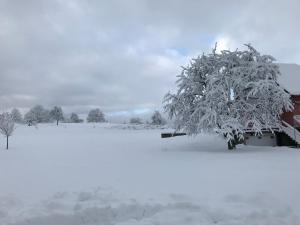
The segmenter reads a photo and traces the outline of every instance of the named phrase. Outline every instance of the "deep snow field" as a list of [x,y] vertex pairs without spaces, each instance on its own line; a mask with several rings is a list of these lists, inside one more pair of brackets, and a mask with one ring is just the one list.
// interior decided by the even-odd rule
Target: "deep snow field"
[[95,124],[61,124],[57,127],[53,124],[44,124],[37,127],[18,126],[14,134],[10,139],[10,149],[5,151],[5,138],[0,139],[0,225],[100,225],[104,224],[187,225],[208,225],[300,225],[300,150],[286,147],[261,147],[241,146],[235,151],[228,151],[226,143],[215,135],[200,135],[194,138],[184,136],[166,139],[160,139],[161,129],[144,129],[140,127],[128,129],[127,125]]

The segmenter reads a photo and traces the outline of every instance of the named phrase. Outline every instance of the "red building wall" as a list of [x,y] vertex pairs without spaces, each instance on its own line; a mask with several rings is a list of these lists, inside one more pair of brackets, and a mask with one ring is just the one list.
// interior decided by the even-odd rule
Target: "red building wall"
[[294,118],[295,115],[299,115],[300,117],[300,95],[292,95],[291,98],[293,102],[294,106],[294,110],[291,112],[284,112],[281,117],[283,121],[284,121],[295,127],[299,127],[300,129],[300,123],[297,122]]

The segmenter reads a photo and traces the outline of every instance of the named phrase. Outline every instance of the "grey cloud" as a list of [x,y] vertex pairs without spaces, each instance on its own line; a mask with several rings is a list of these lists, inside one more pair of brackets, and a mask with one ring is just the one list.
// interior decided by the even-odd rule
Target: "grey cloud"
[[120,0],[104,1],[55,0],[51,1],[39,0],[22,1],[12,0],[1,0],[0,5],[0,108],[17,107],[29,107],[38,103],[50,106],[57,104],[69,110],[83,111],[96,106],[108,112],[124,111],[145,108],[160,108],[163,96],[168,90],[172,89],[181,65],[187,64],[191,56],[209,50],[215,41],[226,38],[230,48],[239,47],[244,43],[252,42],[262,52],[271,54],[281,61],[300,63],[300,46],[296,44],[300,33],[298,27],[299,16],[297,11],[300,7],[298,1],[278,1],[270,3],[258,1],[185,1],[173,0],[157,1],[138,0],[124,1]]

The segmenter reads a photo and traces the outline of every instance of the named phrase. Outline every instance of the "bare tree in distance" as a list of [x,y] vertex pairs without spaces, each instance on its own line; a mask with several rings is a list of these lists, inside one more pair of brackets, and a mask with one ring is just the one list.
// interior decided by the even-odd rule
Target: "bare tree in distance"
[[166,123],[166,121],[162,116],[159,111],[156,110],[153,114],[151,118],[151,124],[156,125],[165,125]]
[[136,117],[134,117],[130,119],[130,124],[142,124],[143,123],[141,119],[142,118]]
[[44,123],[52,121],[50,115],[49,110],[45,109],[42,105],[37,105],[33,107],[25,114],[24,118],[26,122],[29,126],[33,125],[37,123]]
[[15,125],[12,115],[6,112],[0,115],[0,133],[4,135],[6,138],[6,149],[8,149],[8,142],[9,138],[12,134],[15,128],[14,124]]
[[16,108],[14,108],[13,110],[12,108],[11,115],[15,123],[23,123],[23,119],[22,115],[18,109]]
[[72,113],[70,117],[70,121],[73,123],[82,123],[83,121],[83,120],[79,118],[79,117],[76,113]]
[[24,122],[29,126],[31,126],[37,124],[37,120],[36,116],[34,112],[30,110],[30,111],[27,112],[24,116]]
[[90,110],[89,114],[88,112],[87,122],[105,122],[105,119],[104,114],[101,110],[97,108],[98,109],[94,109]]
[[61,107],[55,106],[50,112],[51,119],[52,117],[55,121],[56,119],[56,125],[58,126],[59,121],[64,119],[63,112]]

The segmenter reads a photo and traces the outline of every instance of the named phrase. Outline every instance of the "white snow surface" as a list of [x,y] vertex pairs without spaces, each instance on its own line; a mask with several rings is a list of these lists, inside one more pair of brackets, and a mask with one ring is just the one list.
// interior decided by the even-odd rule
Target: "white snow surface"
[[300,225],[300,150],[286,147],[261,147],[239,146],[236,151],[228,151],[224,140],[214,135],[199,135],[193,138],[185,136],[166,139],[160,139],[160,133],[167,131],[160,129],[123,129],[124,125],[98,124],[62,124],[57,127],[53,124],[44,124],[37,127],[19,126],[10,140],[10,149],[5,151],[5,138],[0,143],[0,225],[85,225],[120,224],[191,225],[195,224],[246,225]]
[[300,80],[300,65],[296,64],[279,63],[280,73],[281,71],[281,76],[278,77],[278,82],[280,85],[281,86],[291,94],[294,95],[300,95],[300,84],[299,86]]

